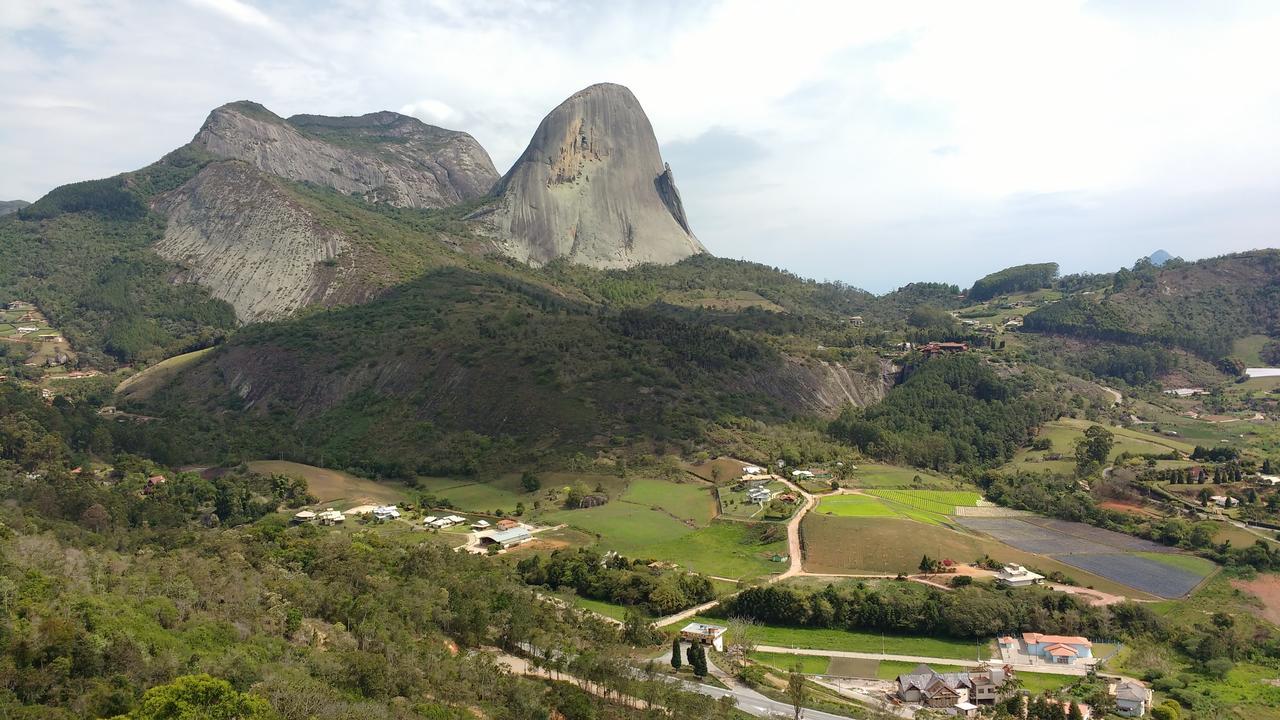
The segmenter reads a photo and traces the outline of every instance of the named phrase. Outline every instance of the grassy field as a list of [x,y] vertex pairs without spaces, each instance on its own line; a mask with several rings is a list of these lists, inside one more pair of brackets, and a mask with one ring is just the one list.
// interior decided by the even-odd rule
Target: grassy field
[[858,466],[846,484],[852,487],[863,488],[888,488],[931,487],[941,489],[950,489],[957,486],[955,482],[947,478],[929,473],[919,469],[872,463],[867,463]]
[[687,463],[681,466],[687,472],[710,482],[721,484],[729,483],[741,477],[743,467],[755,465],[754,463],[726,457],[722,457],[698,463]]
[[331,505],[340,509],[364,504],[387,503],[399,503],[405,501],[406,491],[403,486],[387,483],[381,483],[357,477],[348,473],[287,461],[261,460],[247,463],[251,471],[262,474],[281,474],[305,480],[310,493],[316,497],[318,505]]
[[1260,352],[1270,339],[1267,335],[1254,334],[1233,341],[1232,355],[1243,361],[1247,367],[1262,367],[1267,365],[1260,357]]
[[1202,577],[1207,577],[1218,570],[1218,566],[1211,561],[1198,556],[1176,553],[1140,552],[1136,555],[1164,564],[1168,566],[1196,574]]
[[806,549],[805,570],[814,573],[845,574],[888,574],[917,572],[922,555],[964,563],[971,562],[985,554],[1001,562],[1015,562],[1046,572],[1060,571],[1083,586],[1140,599],[1155,599],[1145,593],[1044,556],[1022,551],[992,539],[901,518],[871,517],[844,517],[810,514],[802,523]]
[[664,511],[630,503],[613,501],[595,508],[556,511],[542,515],[541,520],[548,524],[564,523],[596,536],[602,548],[612,550],[634,557],[656,557],[651,549],[657,546],[693,533],[695,529],[676,519]]
[[785,563],[774,563],[767,558],[774,554],[787,554],[786,538],[767,543],[756,542],[749,524],[738,522],[715,522],[707,527],[644,548],[640,555],[678,564],[690,570],[716,576],[738,579],[750,579],[781,572],[789,566]]
[[822,498],[815,512],[843,517],[900,517],[899,513],[877,498],[867,495],[839,495]]
[[664,480],[642,478],[632,481],[620,500],[642,506],[660,509],[682,520],[690,521],[701,526],[710,522],[715,513],[715,504],[708,485],[695,481],[676,483]]
[[973,507],[977,505],[981,497],[979,493],[970,491],[905,490],[869,490],[868,494],[896,504],[928,512],[947,515],[953,515],[957,506]]
[[[964,660],[976,657],[975,653],[980,653],[987,658],[994,649],[989,641],[977,645],[973,642],[932,637],[883,635],[879,633],[851,631],[832,629],[796,628],[763,625],[756,627],[753,633],[757,644],[792,648],[835,651],[879,653],[926,656]],[[714,624],[724,621],[699,617],[696,621]]]
[[149,367],[121,382],[115,389],[115,393],[120,399],[142,401],[147,400],[158,390],[184,370],[191,367],[215,349],[211,347],[171,357]]
[[[1071,473],[1075,470],[1074,451],[1074,442],[1083,436],[1084,430],[1096,423],[1072,418],[1062,418],[1045,424],[1038,437],[1050,439],[1052,448],[1046,451],[1036,451],[1025,448],[1018,451],[1010,462],[1003,466],[1004,469],[1023,469],[1037,471],[1052,471],[1056,473]],[[1112,459],[1125,452],[1132,454],[1166,454],[1172,450],[1187,453],[1193,450],[1195,446],[1181,440],[1126,428],[1107,426],[1108,430],[1113,433],[1115,442],[1111,455]],[[1060,453],[1062,460],[1048,460],[1046,456]]]

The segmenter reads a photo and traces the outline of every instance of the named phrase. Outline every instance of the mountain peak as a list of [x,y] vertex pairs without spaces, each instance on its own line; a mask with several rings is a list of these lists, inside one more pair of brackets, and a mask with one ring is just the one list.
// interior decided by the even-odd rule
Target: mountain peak
[[643,263],[672,263],[705,250],[692,233],[669,166],[662,161],[653,128],[634,94],[622,85],[603,83],[586,87],[564,100],[543,119],[523,154],[493,190],[502,201],[489,217],[507,253],[537,265],[562,257],[578,263],[604,268],[628,267]]
[[372,201],[405,207],[439,208],[478,198],[489,191],[499,176],[486,151],[468,134],[427,125],[407,115],[385,111],[354,117],[331,117],[319,115],[295,115],[286,120],[256,102],[238,101],[221,106],[213,111],[191,143],[217,157],[244,161],[269,174],[295,181],[309,182]]

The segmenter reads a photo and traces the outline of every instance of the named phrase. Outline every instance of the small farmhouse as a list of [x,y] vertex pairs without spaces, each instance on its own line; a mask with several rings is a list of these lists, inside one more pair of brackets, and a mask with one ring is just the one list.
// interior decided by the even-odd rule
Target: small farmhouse
[[764,468],[757,466],[752,465],[742,466],[742,475],[755,475],[764,474],[765,472]]
[[316,518],[316,513],[308,510],[301,510],[294,515],[292,519],[294,523],[303,524],[313,522]]
[[1043,583],[1045,577],[1030,571],[1021,565],[1013,564],[1007,564],[995,575],[995,581],[998,585],[1006,587],[1026,587]]
[[1239,504],[1239,501],[1232,497],[1219,495],[1213,495],[1208,499],[1216,506],[1223,508],[1229,508],[1234,507]]
[[750,502],[757,503],[761,503],[766,502],[772,498],[772,491],[765,487],[754,487],[747,491],[747,497]]
[[694,622],[687,625],[679,632],[682,640],[692,643],[698,643],[712,645],[717,651],[723,651],[723,637],[727,630],[726,627]]
[[345,517],[343,513],[333,508],[327,508],[316,515],[320,525],[329,526],[344,522]]
[[476,531],[484,531],[489,529],[491,525],[487,520],[479,519],[472,523],[471,528]]
[[398,519],[401,515],[397,507],[393,505],[376,506],[372,512],[373,517],[379,521],[384,521]]
[[1109,688],[1109,694],[1115,698],[1116,706],[1116,713],[1125,717],[1142,717],[1151,706],[1153,694],[1151,690],[1138,681],[1127,680],[1111,684]]

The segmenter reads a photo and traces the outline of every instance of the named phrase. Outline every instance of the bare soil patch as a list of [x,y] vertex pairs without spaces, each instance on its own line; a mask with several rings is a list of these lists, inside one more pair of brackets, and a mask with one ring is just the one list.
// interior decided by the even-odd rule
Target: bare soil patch
[[1263,604],[1262,615],[1265,619],[1274,624],[1280,624],[1280,576],[1274,575],[1259,575],[1251,580],[1232,580],[1231,585],[1236,588],[1255,595]]

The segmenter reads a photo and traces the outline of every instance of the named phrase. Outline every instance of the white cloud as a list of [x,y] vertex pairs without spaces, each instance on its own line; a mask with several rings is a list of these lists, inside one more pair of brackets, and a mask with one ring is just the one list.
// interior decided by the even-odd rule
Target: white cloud
[[448,124],[459,117],[459,113],[447,104],[441,101],[428,98],[404,105],[400,108],[399,113],[416,117],[430,124]]
[[390,108],[477,136],[502,170],[522,151],[541,117],[560,100],[589,83],[607,80],[630,85],[644,105],[677,173],[694,229],[711,250],[881,290],[919,278],[967,282],[1007,260],[1060,259],[1068,269],[1112,269],[1160,246],[1190,257],[1273,242],[1280,141],[1274,130],[1280,117],[1280,5],[1247,2],[1135,6],[1070,0],[947,2],[808,2],[781,7],[771,2],[634,3],[405,1],[306,3],[259,0],[190,0],[186,3],[68,0],[27,3],[0,18],[0,157],[0,196],[35,198],[53,185],[141,166],[190,138],[210,108],[233,99],[256,99],[282,115],[304,112],[352,115]]

